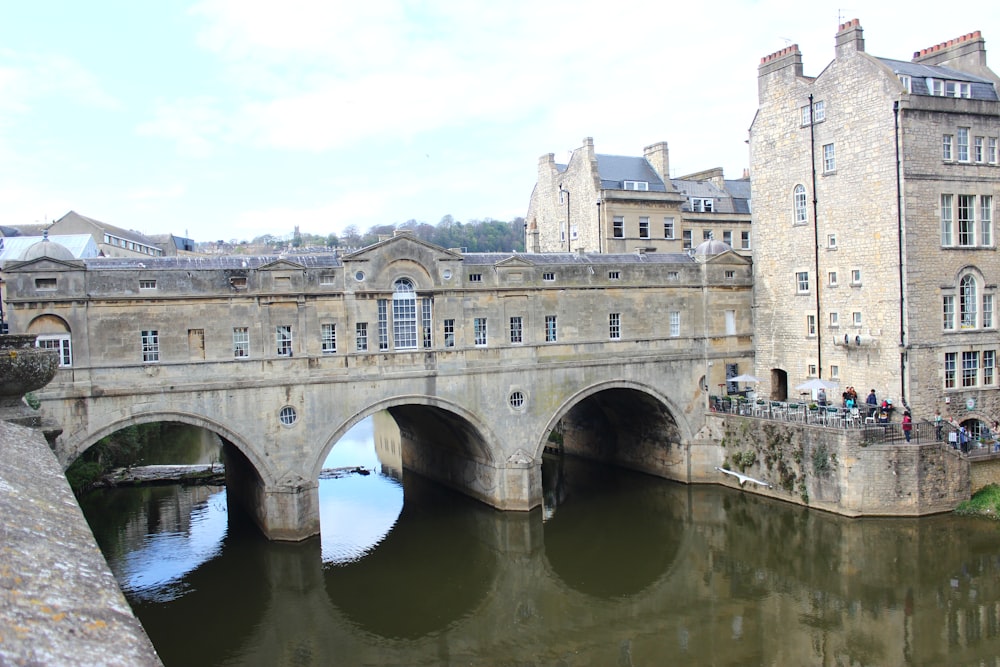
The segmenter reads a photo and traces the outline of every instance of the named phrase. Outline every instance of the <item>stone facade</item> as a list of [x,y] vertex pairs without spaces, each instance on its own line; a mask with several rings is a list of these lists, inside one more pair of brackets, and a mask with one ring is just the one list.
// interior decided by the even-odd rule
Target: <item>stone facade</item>
[[669,173],[669,151],[666,141],[646,147],[642,157],[596,154],[593,139],[588,137],[565,165],[556,163],[554,154],[545,154],[538,161],[538,179],[529,202],[526,246],[529,252],[553,252],[581,250],[610,253],[630,252],[639,249],[649,252],[682,252],[692,250],[705,240],[714,239],[724,241],[739,252],[749,254],[750,238],[749,179],[726,180],[720,168],[672,179]]
[[[856,19],[839,26],[834,59],[817,77],[804,76],[797,45],[762,58],[758,71],[759,108],[751,129],[751,168],[754,211],[756,374],[764,380],[760,389],[774,398],[799,397],[793,387],[814,376],[855,387],[861,397],[871,389],[913,410],[915,419],[929,419],[937,408],[977,430],[1000,415],[1000,396],[998,392],[996,290],[1000,260],[997,255],[994,206],[1000,191],[997,142],[1000,137],[1000,112],[995,75],[986,67],[984,41],[976,32],[915,54],[912,62],[878,58],[866,53],[861,25]],[[971,217],[966,230],[958,217]]]

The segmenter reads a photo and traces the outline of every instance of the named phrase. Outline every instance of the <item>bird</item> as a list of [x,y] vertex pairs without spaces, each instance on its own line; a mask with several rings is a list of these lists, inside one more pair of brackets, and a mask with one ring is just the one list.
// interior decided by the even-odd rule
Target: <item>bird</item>
[[741,474],[737,472],[716,467],[715,469],[725,474],[733,476],[737,478],[741,487],[747,482],[750,482],[766,488],[772,488],[769,483]]

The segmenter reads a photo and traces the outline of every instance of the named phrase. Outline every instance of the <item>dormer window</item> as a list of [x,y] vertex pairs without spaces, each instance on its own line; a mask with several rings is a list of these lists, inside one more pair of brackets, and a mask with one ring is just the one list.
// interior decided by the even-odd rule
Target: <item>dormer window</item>
[[713,198],[691,198],[691,210],[694,212],[712,212],[714,209]]
[[642,191],[648,191],[649,186],[648,182],[642,181],[633,181],[627,180],[623,182],[623,189],[627,190]]
[[971,98],[971,84],[967,82],[950,81],[932,78],[927,78],[927,85],[929,93],[933,96],[940,96],[962,98]]
[[897,75],[906,93],[912,93],[912,81],[910,75],[900,74]]

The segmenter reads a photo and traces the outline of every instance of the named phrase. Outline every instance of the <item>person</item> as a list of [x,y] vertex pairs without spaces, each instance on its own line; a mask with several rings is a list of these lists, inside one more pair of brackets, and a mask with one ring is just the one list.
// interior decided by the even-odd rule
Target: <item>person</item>
[[911,415],[909,411],[904,411],[902,419],[902,426],[901,426],[906,442],[909,443],[911,439],[912,423]]
[[872,389],[866,399],[866,404],[868,407],[869,415],[874,414],[878,407],[878,400],[874,389]]
[[820,388],[817,395],[817,401],[820,406],[827,406],[827,395],[825,389]]
[[962,452],[968,454],[969,448],[968,449],[969,438],[968,433],[965,426],[959,426],[959,442],[960,448]]
[[935,413],[934,422],[936,440],[940,442],[942,440],[943,424],[943,420],[939,409],[937,409]]

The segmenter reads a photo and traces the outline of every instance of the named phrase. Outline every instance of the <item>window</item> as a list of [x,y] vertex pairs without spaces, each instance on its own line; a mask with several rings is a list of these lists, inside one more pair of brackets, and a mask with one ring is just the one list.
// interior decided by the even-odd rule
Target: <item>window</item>
[[813,114],[815,123],[821,122],[825,120],[825,101],[820,100],[815,102],[813,106],[814,108],[814,112]]
[[912,81],[910,75],[898,74],[898,78],[904,89],[908,93],[912,93]]
[[794,187],[793,195],[794,224],[805,224],[808,220],[806,188],[801,184],[799,184]]
[[851,284],[854,286],[860,286],[862,282],[861,277],[861,269],[853,269],[851,272]]
[[813,337],[816,336],[816,316],[810,313],[807,317],[807,336]]
[[53,349],[57,351],[59,359],[58,363],[58,367],[65,368],[72,366],[72,360],[71,339],[69,334],[44,334],[38,336],[35,343],[36,347],[44,349]]
[[987,144],[987,160],[989,164],[997,164],[998,148],[998,139],[995,137],[989,137]]
[[682,245],[683,249],[688,250],[693,247],[692,234],[692,230],[683,230],[682,235]]
[[234,276],[229,278],[230,285],[234,289],[247,289],[247,278],[244,276]]
[[469,274],[469,282],[482,282],[482,274],[480,273],[471,273],[473,274]]
[[955,299],[953,295],[944,295],[942,300],[943,328],[946,330],[955,330]]
[[712,239],[714,238],[714,234],[712,230],[704,229],[702,230],[703,236],[703,241],[707,241]]
[[293,406],[283,406],[279,412],[279,420],[282,425],[287,426],[293,425],[297,419],[297,414]]
[[159,351],[158,330],[143,330],[141,333],[142,359],[144,363],[155,363],[159,361]]
[[621,318],[620,313],[609,313],[609,338],[612,340],[619,340],[621,337]]
[[550,282],[555,280],[555,276],[554,272],[544,272],[542,278],[543,276],[543,281],[550,281]]
[[650,238],[649,217],[639,217],[639,238],[646,239]]
[[35,285],[36,289],[41,290],[57,290],[57,278],[35,278]]
[[837,249],[837,238],[836,234],[828,234],[827,243],[829,249]]
[[951,134],[943,134],[942,153],[942,158],[946,161],[953,161],[953,152],[954,136]]
[[750,249],[750,231],[741,231],[741,249]]
[[801,294],[809,292],[809,276],[808,272],[796,272],[796,291]]
[[675,271],[668,271],[667,274],[667,280],[671,282],[673,282],[679,280],[679,272]]
[[831,380],[838,379],[840,378],[839,371],[839,365],[830,365],[830,376]]
[[984,350],[982,353],[982,385],[994,385],[996,380],[995,370],[996,366],[996,350]]
[[984,294],[982,304],[982,328],[990,329],[994,327],[993,314],[994,309],[993,306],[994,302],[992,294]]
[[648,182],[642,181],[629,181],[627,180],[623,182],[623,189],[627,190],[642,191],[648,191]]
[[817,364],[807,364],[807,377],[817,377]]
[[424,349],[430,349],[432,346],[432,333],[433,329],[432,320],[432,298],[423,298],[421,301],[421,307],[422,319],[421,323],[422,333],[422,341]]
[[368,351],[368,326],[367,322],[358,322],[356,325],[356,349],[359,351]]
[[321,350],[322,354],[331,354],[336,353],[337,349],[336,344],[336,325],[332,323],[323,323],[321,326]]
[[694,212],[712,212],[714,209],[714,200],[711,198],[691,198],[691,210]]
[[979,361],[979,353],[975,351],[968,352],[962,352],[962,387],[972,387],[977,386]]
[[400,278],[395,281],[393,287],[392,311],[393,331],[393,342],[396,350],[409,350],[417,348],[417,325],[416,296],[412,281],[406,278]]
[[736,335],[736,310],[724,310],[725,331],[726,335]]
[[970,128],[959,127],[957,131],[957,157],[958,161],[963,162],[969,161],[969,136]]
[[974,218],[975,206],[975,195],[959,195],[957,211],[958,215],[958,244],[961,246],[974,246],[976,241],[975,234],[975,222]]
[[614,280],[615,281],[620,280],[620,272],[618,271],[609,271],[608,275],[608,279],[610,280]]
[[613,238],[624,238],[624,216],[614,216],[613,221]]
[[839,313],[835,312],[831,312],[829,315],[829,326],[832,328],[839,328]]
[[233,327],[233,354],[234,358],[249,358],[249,331],[247,327]]
[[675,229],[675,219],[672,217],[664,217],[664,239],[674,239]]
[[335,283],[335,274],[331,272],[325,272],[320,274],[320,285],[331,285]]
[[854,311],[852,314],[852,326],[857,327],[862,327],[862,313],[858,311]]
[[515,344],[519,344],[523,342],[523,321],[521,316],[512,316],[510,319],[510,343]]
[[728,231],[723,231],[723,242],[732,247],[732,230]]
[[557,320],[555,315],[545,315],[545,338],[546,342],[557,342]]
[[727,280],[734,280],[736,276],[736,272],[733,270],[726,270],[724,273],[724,278]]
[[292,356],[292,327],[289,325],[276,325],[276,355],[281,356],[288,357]]
[[669,335],[672,337],[676,337],[680,336],[681,316],[680,311],[669,311]]
[[578,227],[575,223],[571,227],[571,239],[578,239]]
[[985,247],[989,247],[993,245],[992,240],[992,195],[983,195],[979,197],[980,201],[980,227],[981,245]]
[[976,136],[974,139],[974,161],[978,163],[984,162],[985,152],[985,147],[984,145],[985,141],[984,137]]
[[379,351],[385,351],[389,349],[388,322],[388,301],[385,299],[379,299],[377,303],[378,311],[377,310],[378,342]]
[[977,287],[975,278],[970,275],[965,275],[960,279],[959,288],[959,307],[960,327],[963,329],[975,328],[977,317]]
[[478,347],[482,347],[487,345],[487,318],[474,318],[474,344]]
[[838,275],[836,271],[832,271],[828,273],[828,283],[830,287],[838,287]]
[[455,319],[445,319],[443,322],[443,331],[444,347],[455,347]]
[[152,290],[156,289],[157,285],[156,280],[139,280],[139,290]]
[[801,125],[806,126],[810,125],[812,117],[810,105],[805,105],[800,108],[801,120]]
[[953,245],[953,195],[949,194],[941,194],[941,246],[949,246]]
[[953,352],[945,353],[944,370],[944,383],[946,389],[955,388],[956,384],[957,353]]
[[823,158],[823,169],[824,173],[830,173],[836,170],[835,149],[834,144],[824,144],[822,148]]

